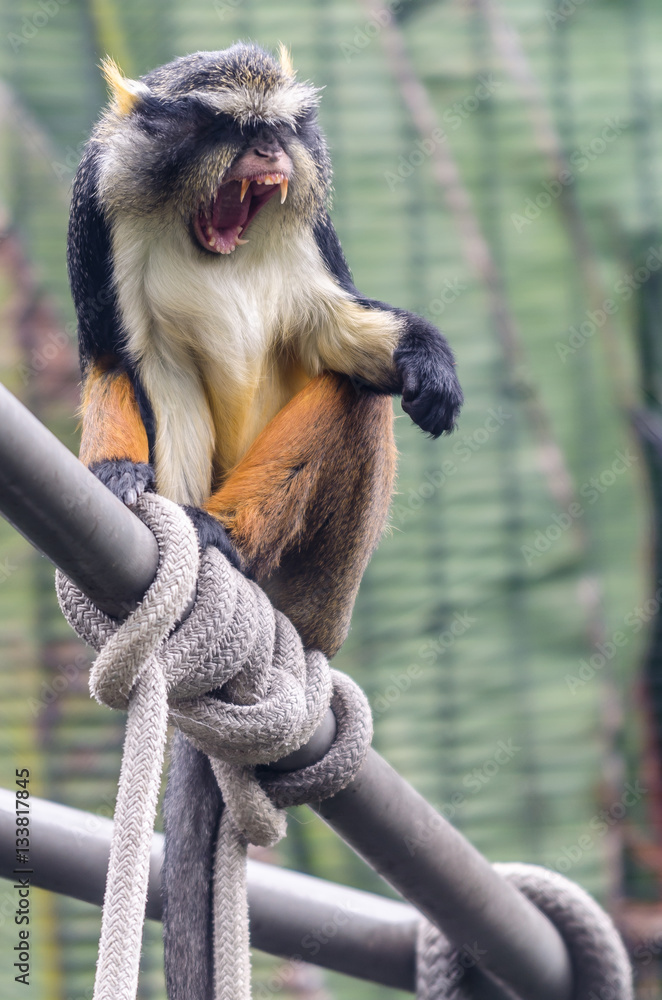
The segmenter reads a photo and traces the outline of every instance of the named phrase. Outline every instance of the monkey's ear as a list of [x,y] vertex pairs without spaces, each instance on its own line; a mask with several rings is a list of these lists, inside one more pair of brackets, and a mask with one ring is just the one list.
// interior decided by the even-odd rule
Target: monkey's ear
[[107,56],[102,60],[101,69],[107,83],[113,99],[113,108],[118,115],[125,116],[131,112],[141,98],[149,94],[149,88],[139,82],[124,77],[119,67],[113,58]]
[[279,46],[279,64],[284,75],[291,78],[294,78],[296,74],[292,64],[290,51],[284,43],[280,41]]

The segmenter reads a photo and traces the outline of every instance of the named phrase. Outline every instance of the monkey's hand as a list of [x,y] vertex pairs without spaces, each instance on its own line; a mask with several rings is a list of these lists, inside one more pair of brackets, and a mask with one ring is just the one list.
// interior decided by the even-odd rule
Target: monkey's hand
[[107,460],[90,465],[90,470],[117,498],[130,507],[145,491],[153,491],[155,486],[154,472],[150,464],[142,463],[135,463],[128,460]]
[[204,549],[211,545],[216,547],[237,570],[244,571],[244,565],[226,530],[219,520],[201,508],[185,505],[183,509],[192,521],[197,533],[200,547]]
[[393,356],[402,397],[402,408],[418,426],[435,438],[441,434],[453,430],[464,397],[456,374],[454,356],[444,337],[430,322],[412,314],[407,314],[408,323]]
[[[131,506],[146,491],[150,492],[155,490],[155,479],[152,466],[145,463],[134,463],[128,460],[108,460],[91,465],[90,469],[105,486],[127,506]],[[203,549],[210,545],[217,547],[236,569],[243,570],[243,564],[241,558],[220,521],[200,508],[184,505],[183,509],[192,521],[197,533],[200,546]]]

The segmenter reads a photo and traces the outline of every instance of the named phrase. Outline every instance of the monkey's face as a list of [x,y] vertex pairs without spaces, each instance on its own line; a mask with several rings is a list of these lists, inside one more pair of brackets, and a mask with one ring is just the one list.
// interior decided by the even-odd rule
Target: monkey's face
[[229,254],[246,242],[245,234],[253,219],[279,194],[268,214],[269,224],[295,228],[313,223],[326,198],[330,171],[325,144],[317,124],[315,88],[297,82],[286,61],[279,64],[255,46],[237,45],[226,51],[191,55],[153,71],[140,81],[125,80],[113,64],[104,68],[115,98],[96,130],[92,140],[99,152],[98,196],[110,220],[128,215],[153,221],[155,227],[176,226],[186,231],[200,253]]

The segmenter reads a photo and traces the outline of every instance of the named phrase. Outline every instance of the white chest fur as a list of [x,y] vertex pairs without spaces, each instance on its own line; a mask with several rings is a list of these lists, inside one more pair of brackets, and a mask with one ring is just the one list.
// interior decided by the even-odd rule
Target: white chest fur
[[153,226],[145,219],[120,219],[113,226],[115,277],[127,344],[153,408],[156,420],[155,460],[158,490],[177,502],[199,504],[210,492],[213,467],[226,471],[239,460],[268,420],[288,401],[289,384],[283,373],[283,359],[296,359],[311,376],[325,364],[316,346],[320,331],[337,324],[337,313],[350,299],[327,274],[311,234],[307,230],[285,239],[278,224],[270,220],[272,201],[246,231],[250,243],[227,256],[202,255],[181,225]]

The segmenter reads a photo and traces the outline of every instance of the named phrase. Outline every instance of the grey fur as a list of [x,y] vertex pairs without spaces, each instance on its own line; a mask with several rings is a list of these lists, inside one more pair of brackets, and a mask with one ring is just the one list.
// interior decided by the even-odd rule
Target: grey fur
[[212,886],[214,847],[223,804],[218,786],[207,758],[177,731],[172,742],[167,786],[163,807],[165,835],[165,852],[162,873],[164,952],[167,993],[170,1000],[189,1000],[192,996],[203,1000],[213,1000],[212,909]]

